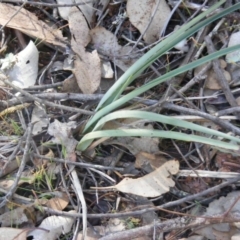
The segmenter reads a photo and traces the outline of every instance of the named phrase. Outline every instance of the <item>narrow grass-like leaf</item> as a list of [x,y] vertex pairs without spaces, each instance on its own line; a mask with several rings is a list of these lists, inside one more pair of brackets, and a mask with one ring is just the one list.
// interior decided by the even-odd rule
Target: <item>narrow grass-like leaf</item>
[[97,110],[116,100],[128,85],[142,72],[158,58],[174,47],[178,43],[184,39],[188,38],[196,32],[201,28],[222,17],[230,13],[239,9],[240,7],[240,2],[202,21],[203,18],[211,13],[226,1],[222,0],[217,3],[211,7],[205,12],[196,17],[188,23],[184,25],[165,39],[158,44],[147,53],[143,56],[132,66],[126,71],[123,75],[108,91],[102,99],[99,104]]
[[172,125],[178,127],[180,127],[203,133],[220,137],[230,140],[232,140],[240,143],[240,139],[238,138],[222,132],[195,124],[190,122],[164,115],[150,112],[135,110],[120,110],[122,111],[117,111],[109,114],[101,119],[96,126],[93,131],[95,131],[100,130],[105,123],[112,120],[119,119],[134,118],[141,119],[145,119],[151,121]]
[[[160,123],[167,124],[188,129],[215,136],[220,137],[240,143],[240,139],[222,132],[218,131],[195,124],[190,122],[178,119],[172,117],[159,114],[155,113],[148,112],[136,110],[120,110],[122,111],[118,111],[111,113],[100,119],[93,130],[93,132],[96,131],[100,130],[105,123],[112,120],[119,119],[124,118],[122,119],[129,118],[144,119],[150,121],[158,122]],[[91,144],[93,140],[88,140],[90,141],[85,141],[85,146]],[[81,146],[82,140],[79,143]]]
[[220,148],[228,149],[232,150],[239,151],[239,146],[238,146],[234,144],[216,140],[199,136],[186,134],[172,131],[147,130],[145,129],[119,129],[115,130],[110,130],[98,131],[92,132],[87,134],[82,138],[81,143],[78,144],[77,149],[81,151],[83,151],[87,148],[89,144],[88,145],[89,140],[106,137],[155,137],[178,140],[187,141],[197,142],[214,146]]
[[164,40],[162,41],[141,57],[134,65],[130,67],[116,83],[112,86],[101,100],[97,108],[97,110],[101,107],[107,104],[104,102],[108,103],[113,101],[113,100],[118,98],[123,90],[138,76],[138,74],[145,70],[151,63],[161,56],[167,51],[174,47],[176,44],[174,46],[174,40],[178,42],[179,42],[183,39],[178,39],[177,37],[180,33],[182,36],[184,32],[188,29],[194,25],[195,25],[206,16],[216,9],[218,7],[226,1],[224,0],[221,1],[213,6],[205,12],[204,12],[198,16],[188,23],[182,26],[180,31],[180,29],[176,31],[169,36]]
[[[133,98],[143,93],[161,83],[177,75],[187,71],[226,54],[239,49],[240,45],[221,50],[193,62],[179,68],[171,71],[158,78],[157,78],[126,95],[118,99],[120,95],[124,90],[135,78],[158,58],[174,47],[178,42],[191,36],[201,28],[218,19],[240,8],[240,3],[234,5],[224,10],[219,13],[205,19],[204,18],[215,9],[225,2],[225,0],[223,0],[213,6],[206,12],[201,14],[183,26],[177,31],[173,33],[153,48],[141,58],[131,67],[123,75],[108,91],[98,105],[96,114],[91,118],[85,127],[83,133],[92,132],[85,135],[79,143],[77,148],[82,151],[86,149],[92,141],[93,139],[102,137],[125,136],[143,136],[169,138],[187,141],[194,141],[212,145],[222,148],[236,150],[240,150],[237,145],[227,143],[212,139],[170,131],[147,130],[141,129],[133,129],[97,131],[105,121],[122,117],[127,118],[122,115],[120,116],[116,113],[109,114],[109,113],[127,102]],[[191,123],[160,115],[149,113],[130,111],[127,117],[140,118],[152,121],[157,121],[209,134],[240,142],[239,139],[220,132],[216,131]],[[107,114],[108,114],[105,118],[101,118]],[[98,125],[94,126],[98,121]]]
[[171,71],[161,76],[142,86],[129,93],[126,95],[111,103],[107,106],[97,111],[95,115],[89,120],[85,127],[84,132],[85,133],[91,130],[100,118],[104,116],[122,105],[128,102],[135,97],[143,93],[152,88],[165,81],[174,77],[175,76],[185,72],[196,67],[220,57],[225,55],[230,52],[240,49],[240,44],[235,46],[223,49],[211,54],[204,57],[181,67]]

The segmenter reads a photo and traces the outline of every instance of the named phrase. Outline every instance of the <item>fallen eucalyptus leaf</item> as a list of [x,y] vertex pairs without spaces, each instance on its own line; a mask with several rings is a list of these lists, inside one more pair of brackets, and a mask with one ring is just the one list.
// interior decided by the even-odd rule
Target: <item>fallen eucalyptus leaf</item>
[[92,52],[86,52],[85,47],[90,41],[89,29],[86,21],[84,17],[80,11],[75,7],[71,9],[69,17],[69,24],[72,35],[71,46],[76,55],[74,63],[74,68],[72,71],[76,78],[79,87],[83,93],[88,94],[94,93],[98,88],[100,84],[101,78],[101,70],[100,59],[96,50]]
[[77,7],[72,7],[70,12],[69,19],[69,26],[70,30],[75,42],[80,46],[85,47],[91,40],[89,32],[89,28],[85,19],[83,15],[79,10]]
[[[146,0],[139,0],[136,5],[136,0],[128,0],[127,3],[127,13],[129,17],[130,21],[143,35],[144,32],[143,38],[147,44],[150,44],[158,40],[159,38],[160,33],[162,29],[165,25],[167,19],[168,19],[171,12],[169,7],[165,0],[161,0],[158,6],[155,14],[152,20],[151,17],[153,12],[154,12],[157,2],[158,1]],[[151,21],[151,23],[148,27],[149,21]],[[147,27],[147,31],[145,33],[145,31]]]
[[[92,43],[96,49],[100,51],[105,55],[106,55],[120,68],[124,71],[125,71],[137,60],[134,58],[129,57],[129,53],[132,49],[132,47],[128,46],[122,46],[118,44],[118,40],[116,36],[114,34],[107,30],[103,27],[97,27],[89,31],[92,39]],[[136,53],[135,52],[134,50],[131,54],[131,56]]]
[[[23,8],[19,6],[14,6],[11,4],[0,3],[0,25],[2,25],[11,28],[16,29],[32,37],[43,40],[45,42],[59,46],[63,48],[65,48],[65,44],[64,42],[65,40],[62,35],[61,31],[52,27],[50,27],[45,23],[37,18],[34,13],[32,13]],[[18,14],[15,13],[18,12]],[[8,20],[11,19],[11,21]]]
[[156,197],[161,195],[169,191],[169,188],[174,186],[175,184],[173,180],[171,179],[171,175],[176,174],[178,173],[179,169],[179,162],[175,160],[172,160],[167,162],[160,167],[154,171],[142,177],[136,179],[128,178],[124,178],[121,182],[114,186],[97,188],[98,189],[114,189],[114,190],[126,193],[133,194],[140,196],[147,197]]

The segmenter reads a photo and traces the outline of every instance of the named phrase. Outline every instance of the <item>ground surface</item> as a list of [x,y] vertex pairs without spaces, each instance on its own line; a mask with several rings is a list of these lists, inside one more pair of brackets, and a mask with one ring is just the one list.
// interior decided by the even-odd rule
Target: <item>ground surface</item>
[[[239,91],[240,69],[238,63],[239,52],[219,58],[206,64],[173,77],[113,110],[126,110],[122,118],[109,121],[102,126],[102,130],[126,130],[163,131],[178,132],[190,137],[194,135],[222,141],[223,145],[217,148],[197,141],[184,141],[166,137],[133,136],[97,138],[84,152],[78,144],[93,128],[86,129],[86,124],[95,113],[99,102],[112,86],[143,56],[171,34],[177,26],[182,26],[214,4],[210,1],[202,2],[147,1],[114,1],[104,0],[73,4],[68,1],[24,2],[11,0],[0,3],[1,44],[0,49],[0,117],[0,191],[1,195],[0,210],[0,239],[83,239],[195,239],[239,239],[239,202],[240,194],[238,190],[239,170],[239,149],[226,150],[225,146],[239,146],[237,142],[191,130],[190,125],[176,126],[168,120],[160,122],[144,118],[140,121],[126,115],[136,110],[168,116],[178,123],[183,120],[236,137],[240,135],[239,122]],[[164,74],[228,46],[230,38],[238,38],[240,12],[236,10],[200,30],[160,56],[137,76],[135,80],[121,92],[123,96],[149,83]],[[218,8],[220,12],[236,2],[229,1]]]

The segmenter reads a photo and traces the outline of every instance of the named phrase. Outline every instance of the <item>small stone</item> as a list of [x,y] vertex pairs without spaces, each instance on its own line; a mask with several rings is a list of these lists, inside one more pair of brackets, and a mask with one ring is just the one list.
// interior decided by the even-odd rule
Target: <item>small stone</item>
[[220,66],[223,70],[224,69],[227,67],[227,62],[225,60],[221,59],[219,60],[220,64]]
[[[216,90],[220,90],[221,88],[221,87],[218,82],[216,72],[215,74],[214,70],[210,70],[208,76],[206,80],[205,88]],[[230,82],[231,80],[231,76],[229,72],[225,70],[223,70],[224,75],[227,80],[227,82]]]

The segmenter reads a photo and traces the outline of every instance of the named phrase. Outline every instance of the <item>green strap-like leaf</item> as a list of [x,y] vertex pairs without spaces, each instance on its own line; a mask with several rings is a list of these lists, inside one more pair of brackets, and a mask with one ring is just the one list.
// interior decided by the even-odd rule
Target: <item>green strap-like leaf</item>
[[93,139],[109,137],[155,137],[171,139],[186,141],[190,141],[202,143],[207,144],[218,147],[219,148],[229,149],[237,151],[239,151],[239,146],[238,146],[234,144],[216,140],[199,136],[181,133],[178,132],[168,131],[150,130],[142,129],[119,129],[115,130],[111,130],[97,131],[86,134],[78,145],[77,148],[78,150],[83,151],[89,146],[89,141],[93,140]]
[[178,43],[187,38],[191,36],[196,32],[203,27],[224,16],[230,13],[239,9],[240,7],[240,2],[204,20],[203,19],[210,14],[225,2],[225,0],[222,0],[217,3],[211,7],[206,11],[202,13],[180,28],[158,44],[145,54],[133,65],[123,74],[120,78],[108,91],[104,96],[100,102],[96,110],[98,110],[103,107],[117,99],[122,93],[126,87],[150,65],[158,58],[174,47]]
[[228,48],[223,49],[190,63],[181,67],[171,71],[161,76],[142,86],[129,93],[96,112],[96,113],[89,121],[86,126],[84,130],[84,134],[85,133],[91,130],[91,127],[93,129],[98,120],[107,114],[108,114],[124,104],[128,102],[137,96],[156,86],[161,83],[178,75],[196,67],[220,57],[225,55],[236,50],[240,49],[240,45],[236,45]]
[[[111,113],[104,117],[99,120],[101,121],[98,122],[93,130],[93,132],[101,129],[103,125],[109,121],[110,121],[123,118],[123,119],[128,118],[145,119],[145,120],[157,122],[171,125],[188,129],[215,136],[216,137],[220,137],[240,143],[240,139],[236,137],[230,135],[216,130],[201,126],[190,122],[167,116],[155,113],[148,112],[136,110],[120,110],[122,111],[118,111]],[[87,140],[89,141],[85,141],[84,146],[89,146],[92,142],[94,140]],[[79,141],[79,146],[82,146],[81,145],[84,140]]]

